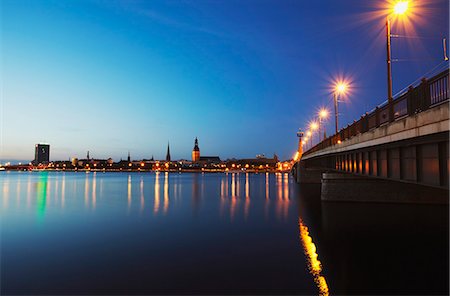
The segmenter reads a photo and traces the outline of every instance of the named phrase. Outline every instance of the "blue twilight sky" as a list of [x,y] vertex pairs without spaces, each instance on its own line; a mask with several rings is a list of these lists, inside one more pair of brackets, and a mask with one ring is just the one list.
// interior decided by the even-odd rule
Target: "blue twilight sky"
[[[338,75],[352,78],[352,92],[340,105],[342,127],[386,99],[386,80],[384,22],[385,13],[380,6],[389,5],[390,1],[353,0],[329,1],[232,0],[186,1],[75,1],[61,0],[47,1],[1,0],[1,72],[1,140],[0,159],[33,159],[35,142],[51,143],[51,160],[84,157],[88,149],[92,157],[121,159],[130,151],[133,159],[154,157],[164,159],[168,140],[173,159],[190,158],[194,137],[198,137],[202,155],[218,155],[223,159],[231,157],[253,157],[260,152],[270,156],[275,152],[283,159],[292,157],[297,145],[296,131],[299,127],[304,128],[321,106],[331,106],[330,80]],[[394,20],[392,32],[410,37],[392,39],[392,57],[403,60],[393,64],[394,94],[443,61],[442,38],[449,34],[449,9],[447,0],[424,0],[411,3],[410,26]],[[334,129],[332,120],[326,125],[329,135]]]

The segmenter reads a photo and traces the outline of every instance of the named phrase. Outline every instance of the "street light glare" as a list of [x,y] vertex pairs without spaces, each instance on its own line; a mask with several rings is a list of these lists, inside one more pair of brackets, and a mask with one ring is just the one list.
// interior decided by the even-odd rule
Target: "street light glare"
[[316,122],[312,122],[310,125],[311,130],[315,130],[318,129],[318,124]]
[[394,7],[394,13],[398,15],[402,15],[403,14],[407,11],[408,7],[408,1],[400,1],[396,3]]
[[341,82],[342,83],[338,83],[336,86],[337,93],[338,92],[342,94],[345,93],[346,89],[347,89],[347,85],[346,84]]
[[328,118],[329,113],[327,109],[321,109],[319,113],[320,118],[326,119],[327,118]]

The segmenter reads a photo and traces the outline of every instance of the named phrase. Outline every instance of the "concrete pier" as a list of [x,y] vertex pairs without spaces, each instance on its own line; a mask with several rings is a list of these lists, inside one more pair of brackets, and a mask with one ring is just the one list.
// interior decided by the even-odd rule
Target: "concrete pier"
[[382,202],[405,203],[448,204],[449,200],[448,194],[448,190],[443,188],[421,185],[422,184],[395,181],[373,177],[356,175],[350,173],[340,172],[326,172],[322,174],[321,185],[321,199],[324,201],[341,201],[364,202]]

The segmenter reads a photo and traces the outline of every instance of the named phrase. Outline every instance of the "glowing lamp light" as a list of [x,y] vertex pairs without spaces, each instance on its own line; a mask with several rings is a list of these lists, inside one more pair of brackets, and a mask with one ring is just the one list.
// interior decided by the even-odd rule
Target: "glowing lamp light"
[[395,14],[400,15],[404,14],[408,9],[408,1],[400,1],[396,3],[393,9]]
[[[311,131],[307,131],[307,135],[309,138],[312,134],[312,132]],[[305,141],[306,141],[306,140],[305,139]]]
[[320,118],[324,118],[324,119],[328,117],[329,113],[327,109],[321,109],[319,112],[319,114]]
[[318,124],[316,122],[312,122],[310,125],[310,128],[313,130],[317,130],[318,128]]
[[341,82],[337,84],[336,87],[336,91],[341,94],[344,94],[345,93],[347,89],[347,85],[345,83]]

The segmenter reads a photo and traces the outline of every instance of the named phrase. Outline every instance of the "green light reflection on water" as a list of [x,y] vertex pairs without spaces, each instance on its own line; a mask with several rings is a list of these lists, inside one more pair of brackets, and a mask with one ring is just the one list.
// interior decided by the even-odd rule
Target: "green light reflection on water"
[[36,195],[37,193],[37,213],[39,218],[41,219],[44,217],[46,208],[47,192],[48,176],[48,172],[40,172],[38,181],[37,186]]

